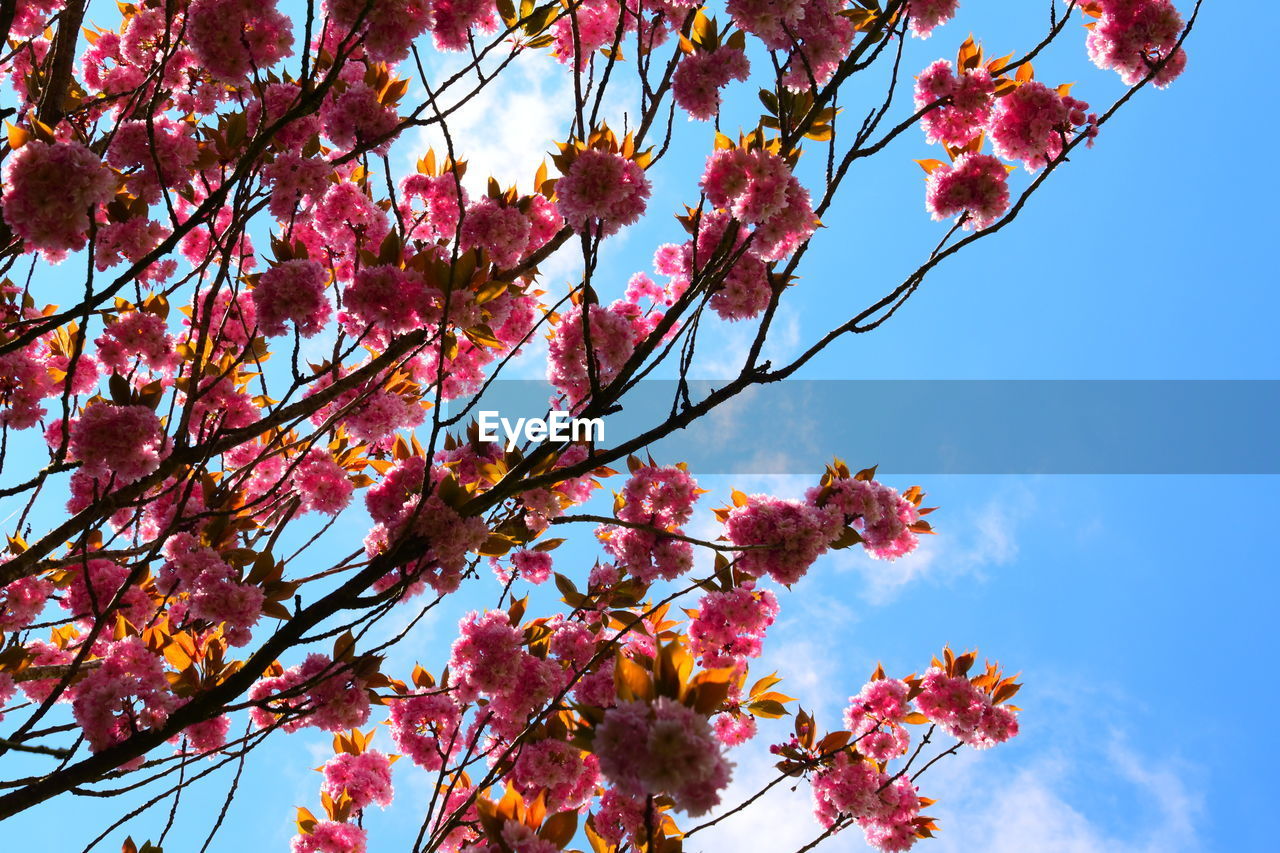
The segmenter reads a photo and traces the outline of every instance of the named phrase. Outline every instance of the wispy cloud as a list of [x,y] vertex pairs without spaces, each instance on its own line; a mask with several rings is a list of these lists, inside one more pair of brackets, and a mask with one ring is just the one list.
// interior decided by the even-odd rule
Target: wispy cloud
[[[995,778],[982,756],[968,755],[926,783],[927,793],[940,801],[930,812],[938,815],[943,830],[932,849],[938,853],[981,850],[999,853],[1181,853],[1201,849],[1196,822],[1202,808],[1201,797],[1189,787],[1175,761],[1136,754],[1119,735],[1113,735],[1099,761],[1084,762],[1048,753],[1003,778]],[[1123,800],[1123,819],[1090,815],[1080,804],[1082,791],[1104,787],[1110,799]]]
[[993,497],[976,511],[953,514],[951,519],[945,522],[943,535],[921,537],[920,547],[908,557],[890,562],[872,559],[860,549],[851,549],[834,553],[832,557],[838,571],[857,572],[864,580],[863,598],[870,604],[881,605],[892,602],[908,585],[925,579],[952,580],[962,577],[981,577],[985,569],[1009,564],[1016,559],[1018,552],[1016,536],[1019,523],[1034,510],[1034,495],[1024,484],[1014,484]]

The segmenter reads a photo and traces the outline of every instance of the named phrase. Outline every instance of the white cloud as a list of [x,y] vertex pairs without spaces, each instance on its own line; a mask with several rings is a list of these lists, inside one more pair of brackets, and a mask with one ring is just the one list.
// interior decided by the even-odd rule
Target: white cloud
[[862,597],[870,604],[883,605],[895,600],[907,585],[928,577],[951,580],[961,577],[980,576],[985,568],[1010,564],[1017,557],[1018,547],[1015,538],[1018,523],[1029,515],[1034,505],[1032,492],[1023,485],[1015,485],[995,496],[974,513],[964,514],[946,523],[942,535],[921,537],[920,547],[909,556],[892,562],[872,559],[861,548],[834,552],[833,559],[838,570],[859,572],[866,582]]
[[[931,810],[939,819],[942,832],[930,849],[940,853],[979,850],[1001,853],[1176,853],[1201,849],[1195,822],[1201,808],[1200,796],[1190,790],[1176,762],[1139,755],[1114,735],[1103,757],[1084,766],[1061,756],[1046,755],[1001,779],[995,779],[984,757],[968,754],[932,778],[923,779],[925,793],[940,800]],[[1087,813],[1071,790],[1079,792],[1090,788],[1106,790],[1109,799],[1120,802],[1125,816],[1114,823]]]
[[[572,78],[537,52],[527,52],[518,57],[491,82],[446,120],[453,147],[459,159],[467,161],[468,167],[463,183],[471,194],[484,193],[488,176],[494,176],[504,188],[513,183],[528,193],[538,164],[549,156],[554,140],[566,138],[573,109]],[[445,136],[435,124],[422,128],[418,149],[411,154],[414,161],[430,146],[441,156],[447,151]],[[458,82],[458,94],[447,100],[451,105],[459,101],[463,89],[470,90],[478,83],[473,76]]]

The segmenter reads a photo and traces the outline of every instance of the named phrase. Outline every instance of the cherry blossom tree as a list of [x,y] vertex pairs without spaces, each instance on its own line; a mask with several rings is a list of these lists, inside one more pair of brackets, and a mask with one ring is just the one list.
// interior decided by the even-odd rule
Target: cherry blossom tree
[[[429,779],[430,801],[399,804],[422,812],[416,851],[697,850],[697,834],[752,805],[726,801],[736,749],[772,751],[781,784],[808,780],[823,839],[856,826],[880,850],[905,850],[937,829],[917,782],[932,764],[964,747],[986,749],[1017,734],[1016,681],[995,664],[946,649],[917,671],[852,684],[843,719],[820,722],[777,688],[781,677],[750,671],[790,590],[828,550],[859,547],[880,560],[906,559],[930,528],[920,487],[898,490],[835,459],[799,500],[733,491],[728,506],[711,507],[686,464],[651,458],[645,449],[755,386],[789,378],[837,339],[877,329],[953,254],[1000,231],[1143,88],[1168,86],[1184,69],[1191,24],[1168,0],[1050,1],[1044,40],[995,59],[972,37],[953,40],[935,63],[910,69],[902,57],[912,39],[946,43],[958,0],[625,0],[254,0],[145,0],[135,3],[0,2],[7,126],[0,217],[0,463],[8,540],[0,572],[0,757],[0,819],[84,789],[105,796],[145,790],[148,800],[97,837],[115,845],[123,822],[173,803],[156,841],[124,849],[160,850],[184,789],[227,764],[242,769],[263,741],[313,727],[335,735],[312,802],[298,809],[294,853],[366,851],[365,810],[393,806],[393,780],[411,772]],[[939,245],[900,283],[780,364],[761,355],[824,217],[858,164],[910,133],[941,149],[925,161],[924,212],[948,224]],[[573,83],[563,138],[530,141],[554,153],[516,185],[472,183],[450,122],[527,56]],[[643,430],[609,440],[538,438],[510,446],[481,440],[475,418],[498,376],[528,358],[544,358],[550,409],[588,420],[615,414],[645,377],[677,375],[677,395]],[[670,161],[674,122],[702,127],[701,180],[684,188],[683,242],[653,247],[653,270],[605,270],[601,246],[656,209],[653,177]],[[1078,38],[1087,24],[1081,52],[1127,87],[1113,105],[1038,77],[1032,63],[1053,42]],[[489,604],[462,617],[451,649],[421,650],[425,664],[397,672],[386,654],[441,601],[460,594]],[[750,344],[735,375],[700,395],[689,381],[698,342],[730,322],[750,328]],[[594,533],[595,565],[556,555],[571,531]],[[531,613],[527,589],[551,582],[562,606]],[[577,260],[574,281],[543,275],[550,260]],[[881,81],[870,103],[854,79]],[[365,531],[362,544],[341,538],[355,524]],[[751,126],[720,126],[731,109]]]

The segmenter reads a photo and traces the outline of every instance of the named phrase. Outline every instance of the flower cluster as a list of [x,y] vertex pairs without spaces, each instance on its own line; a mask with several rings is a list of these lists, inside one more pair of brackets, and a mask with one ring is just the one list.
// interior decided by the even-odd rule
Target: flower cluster
[[249,629],[258,621],[265,596],[260,588],[240,581],[238,573],[222,559],[216,551],[200,544],[193,535],[183,532],[171,537],[165,544],[166,562],[161,570],[159,586],[166,595],[182,593],[186,607],[170,606],[170,619],[176,621],[183,611],[192,618],[224,624],[224,633],[232,645],[245,645],[250,638]]
[[700,184],[710,204],[729,212],[738,222],[754,226],[749,252],[764,261],[776,261],[788,256],[813,234],[817,224],[808,192],[801,186],[782,157],[765,149],[726,148],[714,152],[708,160]]
[[290,322],[302,337],[312,337],[320,331],[329,320],[331,307],[324,293],[327,274],[318,262],[305,259],[291,259],[273,266],[262,275],[252,293],[259,330],[265,335],[273,336],[286,334],[286,322]]
[[744,81],[748,79],[750,66],[744,51],[726,46],[722,46],[714,50],[700,50],[683,58],[677,68],[672,79],[672,94],[675,102],[693,118],[704,121],[712,119],[718,113],[721,102],[721,90],[732,81]]
[[335,800],[345,792],[351,799],[351,808],[361,810],[375,802],[384,808],[391,803],[393,796],[391,776],[391,760],[383,753],[377,750],[367,750],[357,754],[346,752],[337,753],[322,766],[324,781],[321,789]]
[[335,732],[363,725],[368,719],[370,707],[363,683],[346,663],[332,661],[327,655],[312,652],[301,664],[260,680],[250,689],[249,698],[255,704],[250,713],[253,722],[262,729],[279,723],[284,731],[291,732],[307,726]]
[[367,837],[364,829],[351,823],[323,820],[316,823],[308,832],[295,835],[291,843],[291,853],[366,853],[367,849],[366,841]]
[[1099,68],[1115,70],[1127,85],[1135,85],[1156,68],[1152,83],[1160,88],[1166,87],[1183,72],[1187,61],[1186,53],[1178,44],[1183,26],[1183,18],[1170,0],[1095,0],[1091,6],[1099,12],[1097,21],[1091,25],[1086,43],[1090,57]]
[[910,28],[913,35],[920,38],[928,38],[934,29],[948,21],[954,16],[960,0],[909,0],[906,11],[910,18]]
[[104,483],[111,481],[118,485],[131,483],[155,471],[159,465],[164,439],[159,419],[150,408],[140,405],[121,406],[105,403],[97,403],[86,408],[70,427],[68,449],[72,456],[81,462],[81,471],[87,476]]
[[561,216],[577,232],[608,236],[637,221],[643,213],[651,191],[651,185],[640,165],[618,153],[588,147],[577,155],[556,185],[556,203]]
[[730,782],[732,764],[723,756],[721,745],[704,716],[666,696],[651,703],[639,701],[623,702],[608,710],[596,729],[594,748],[602,775],[625,796],[640,797],[665,793],[673,799],[677,808],[692,816],[702,815],[719,803],[720,793]]
[[916,839],[916,819],[919,815],[920,801],[917,790],[906,775],[896,778],[867,761],[842,751],[831,766],[816,774],[811,783],[818,821],[829,828],[836,827],[842,819],[853,818],[863,830],[868,844],[884,851],[902,851],[910,848]]
[[892,560],[910,554],[918,546],[918,537],[912,528],[920,519],[920,513],[915,503],[905,498],[896,490],[875,480],[845,477],[833,480],[827,487],[811,489],[805,497],[829,515],[833,531],[851,523],[860,535],[864,549],[873,557]]
[[914,91],[915,107],[920,110],[941,99],[945,99],[943,105],[934,108],[922,117],[921,124],[930,142],[962,147],[980,134],[990,119],[994,103],[995,82],[986,67],[966,69],[957,77],[950,61],[940,59],[930,65],[917,77]]
[[524,793],[535,796],[539,790],[545,789],[548,808],[555,810],[578,809],[592,798],[599,779],[598,761],[597,757],[561,740],[547,739],[528,744],[522,748],[512,769],[511,778],[513,784]]
[[765,495],[743,496],[740,503],[730,510],[725,520],[725,534],[733,545],[744,548],[736,564],[738,569],[756,578],[767,574],[780,584],[791,585],[799,581],[817,558],[826,552],[833,537],[825,513],[810,503],[776,498]]
[[761,655],[765,631],[773,622],[779,611],[777,599],[772,592],[746,584],[730,590],[705,594],[700,601],[697,614],[690,622],[688,632],[691,650],[703,668],[717,668],[734,666],[749,658]]
[[953,164],[939,166],[930,173],[926,194],[926,207],[934,220],[941,220],[964,214],[963,229],[978,230],[991,224],[1009,209],[1010,195],[1007,181],[1008,171],[998,158],[988,154],[967,153],[959,156]]
[[411,695],[391,701],[389,721],[391,736],[398,747],[417,765],[429,771],[439,770],[445,762],[462,748],[462,739],[458,730],[461,712],[456,702],[446,693],[430,693],[422,695]]
[[995,152],[1007,160],[1022,161],[1027,171],[1034,172],[1046,166],[1059,156],[1077,132],[1076,128],[1089,125],[1083,132],[1091,142],[1096,133],[1096,116],[1086,113],[1089,105],[1032,79],[1024,83],[998,101],[988,129]]
[[50,143],[31,139],[8,158],[4,175],[4,190],[0,198],[5,223],[16,233],[51,260],[59,260],[69,251],[84,248],[92,217],[97,207],[111,201],[116,191],[117,181],[115,176],[92,151],[79,142],[67,140]]
[[254,71],[268,68],[291,54],[293,39],[289,19],[275,8],[275,3],[256,0],[194,0],[187,9],[186,32],[188,42],[198,61],[215,77],[231,82],[239,81]]
[[943,669],[935,667],[926,672],[921,683],[922,693],[915,699],[920,712],[951,736],[974,748],[983,749],[1005,741],[1018,734],[1019,727],[1016,713],[1004,706],[994,704],[991,698],[966,677],[949,675]]
[[[587,312],[587,320],[584,324],[583,309],[574,305],[564,312],[549,338],[547,379],[574,404],[586,397],[592,390],[592,371],[598,386],[605,387],[616,377],[634,351],[639,332],[621,302],[606,307],[592,304]],[[583,325],[589,326],[591,364],[589,367]]]
[[93,751],[100,751],[130,737],[134,732],[161,727],[176,706],[177,700],[170,690],[159,660],[136,635],[111,642],[101,656],[101,663],[75,686],[72,712]]

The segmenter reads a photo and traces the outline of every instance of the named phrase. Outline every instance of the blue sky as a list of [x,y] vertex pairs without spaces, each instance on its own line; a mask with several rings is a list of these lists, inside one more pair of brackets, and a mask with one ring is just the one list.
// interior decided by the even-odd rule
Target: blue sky
[[[1267,849],[1277,750],[1250,709],[1270,707],[1278,695],[1264,668],[1277,589],[1268,535],[1280,506],[1277,478],[1264,476],[952,476],[907,470],[881,472],[892,485],[923,484],[942,534],[909,560],[887,565],[845,553],[824,559],[784,602],[760,671],[781,670],[785,689],[834,726],[841,704],[881,660],[892,674],[920,670],[944,643],[979,649],[1024,674],[1022,736],[1001,749],[948,762],[922,779],[944,832],[921,851],[1178,851]],[[940,266],[904,311],[875,333],[839,342],[804,371],[810,379],[1279,379],[1274,321],[1280,302],[1269,252],[1276,230],[1275,179],[1264,152],[1277,128],[1263,27],[1241,26],[1262,3],[1208,4],[1189,44],[1189,71],[1167,92],[1145,91],[1048,184],[1013,227]],[[924,214],[922,173],[911,159],[936,156],[920,134],[910,133],[851,175],[845,200],[832,211],[784,311],[775,350],[780,357],[891,289],[944,232]],[[285,849],[294,805],[314,806],[328,737],[305,733],[271,742],[247,776],[215,851]],[[475,162],[513,169],[538,158],[517,142],[556,131],[536,114],[564,90],[555,69],[528,65],[500,98],[505,125],[479,113],[460,133]],[[996,0],[964,0],[961,16],[927,42],[908,44],[908,71],[953,52],[972,28],[994,56],[1027,48],[1044,26],[1042,3],[1026,14]],[[705,849],[792,850],[816,834],[804,789],[768,798],[758,811],[729,822]],[[82,800],[53,803],[9,821],[5,835],[32,850],[78,850],[120,803]],[[1122,91],[1117,77],[1090,67],[1076,23],[1036,67],[1049,83],[1076,81],[1074,95],[1102,108]],[[653,246],[680,237],[676,223],[659,213],[628,232],[606,256],[605,294],[648,265]],[[651,210],[674,209],[701,168],[706,127],[681,124]],[[368,818],[375,850],[401,850],[424,787],[397,766],[398,805]],[[439,661],[446,653],[456,612],[493,598],[488,586],[418,628],[398,657]],[[222,774],[196,794],[171,835],[171,850],[197,849],[227,786]],[[798,471],[792,477],[709,478],[708,507],[729,488],[797,494],[819,474]],[[718,376],[742,339],[740,328],[718,329],[703,375]],[[737,750],[737,785],[767,778],[767,764]],[[589,548],[557,551],[561,571],[590,565]],[[365,532],[354,518],[337,526],[329,541],[351,543]],[[857,445],[830,448],[857,466],[878,462]],[[130,824],[136,838],[158,835],[163,813]],[[849,832],[822,849],[862,851],[859,835]],[[547,266],[551,277],[572,272],[567,263]],[[776,446],[778,435],[762,432],[761,446]]]

